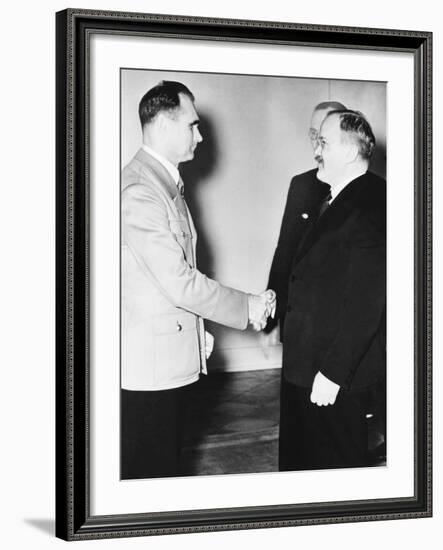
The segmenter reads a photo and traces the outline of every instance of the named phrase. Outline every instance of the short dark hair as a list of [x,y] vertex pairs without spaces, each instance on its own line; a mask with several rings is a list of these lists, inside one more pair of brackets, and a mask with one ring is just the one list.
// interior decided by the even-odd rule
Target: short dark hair
[[328,113],[327,117],[334,115],[338,116],[340,121],[340,129],[356,142],[360,156],[367,161],[371,156],[375,147],[376,141],[371,126],[363,114],[359,111],[347,110],[335,110]]
[[142,128],[153,120],[159,112],[172,112],[180,107],[180,99],[179,94],[184,94],[194,101],[194,96],[186,86],[180,82],[170,81],[161,81],[147,92],[142,98],[139,104],[139,115]]

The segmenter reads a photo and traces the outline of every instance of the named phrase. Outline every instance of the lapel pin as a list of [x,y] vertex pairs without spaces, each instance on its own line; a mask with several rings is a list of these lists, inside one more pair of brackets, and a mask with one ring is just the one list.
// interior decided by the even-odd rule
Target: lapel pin
[[302,213],[302,218],[306,220],[307,219],[309,218],[309,214],[307,213]]

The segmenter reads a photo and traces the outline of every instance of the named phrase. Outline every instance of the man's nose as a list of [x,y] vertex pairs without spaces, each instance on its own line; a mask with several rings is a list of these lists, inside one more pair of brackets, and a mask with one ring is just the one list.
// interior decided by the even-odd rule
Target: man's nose
[[197,144],[203,141],[203,138],[201,134],[199,129],[196,127],[195,129],[194,138]]
[[317,140],[314,146],[314,153],[315,157],[320,156],[321,156],[321,145],[319,141]]

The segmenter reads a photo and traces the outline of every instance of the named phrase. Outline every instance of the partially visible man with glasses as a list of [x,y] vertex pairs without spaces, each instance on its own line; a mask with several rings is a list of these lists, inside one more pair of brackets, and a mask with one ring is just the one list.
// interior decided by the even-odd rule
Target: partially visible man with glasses
[[[294,176],[291,181],[288,193],[278,241],[270,271],[268,287],[274,289],[277,296],[276,313],[273,319],[269,316],[265,332],[269,334],[279,325],[280,340],[283,341],[283,328],[287,305],[289,275],[294,252],[298,247],[309,226],[317,218],[319,209],[330,191],[330,186],[317,178],[318,169],[321,168],[321,157],[315,156],[317,167],[304,173]],[[308,135],[314,152],[317,148],[320,127],[327,114],[334,110],[347,110],[342,103],[335,101],[321,102],[314,108]]]

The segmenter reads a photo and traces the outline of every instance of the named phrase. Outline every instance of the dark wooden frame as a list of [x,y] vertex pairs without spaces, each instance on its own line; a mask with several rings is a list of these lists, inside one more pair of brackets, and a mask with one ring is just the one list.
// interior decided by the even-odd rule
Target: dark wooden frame
[[[57,136],[56,167],[56,250],[57,256],[56,294],[56,536],[68,540],[275,527],[340,522],[427,517],[432,514],[431,319],[431,263],[432,259],[431,238],[431,149],[432,33],[379,29],[335,27],[286,23],[198,18],[194,17],[69,9],[56,14],[56,57],[57,77],[56,132]],[[95,33],[156,36],[325,47],[411,52],[414,56],[415,104],[415,428],[415,493],[413,497],[290,505],[262,505],[224,509],[101,516],[91,516],[89,506],[89,309],[89,57],[89,39]]]

